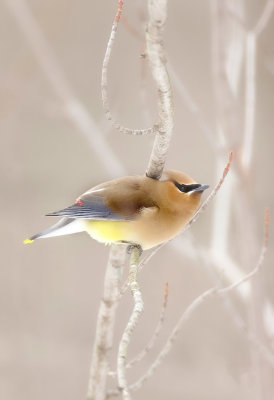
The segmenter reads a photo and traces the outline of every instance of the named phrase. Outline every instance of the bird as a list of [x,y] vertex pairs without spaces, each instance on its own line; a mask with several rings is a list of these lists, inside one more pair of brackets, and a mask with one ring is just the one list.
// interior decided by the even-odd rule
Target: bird
[[56,224],[25,240],[24,243],[31,243],[37,239],[71,234],[85,231],[94,239],[105,244],[122,243],[139,246],[143,250],[147,250],[167,241],[176,236],[193,216],[199,207],[202,193],[210,186],[203,184],[199,184],[186,174],[175,170],[168,170],[163,172],[161,179],[157,180],[147,176],[126,176],[97,185],[84,193],[76,199],[75,203],[64,209],[46,214],[47,216],[62,217]]

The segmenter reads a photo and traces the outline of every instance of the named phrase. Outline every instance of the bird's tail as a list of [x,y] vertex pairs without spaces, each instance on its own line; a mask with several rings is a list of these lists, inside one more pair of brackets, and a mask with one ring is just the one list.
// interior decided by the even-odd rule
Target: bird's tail
[[64,235],[80,232],[84,231],[84,228],[81,220],[79,219],[67,218],[62,218],[62,219],[52,226],[36,234],[29,238],[24,240],[24,244],[31,243],[36,239],[41,238],[45,238]]

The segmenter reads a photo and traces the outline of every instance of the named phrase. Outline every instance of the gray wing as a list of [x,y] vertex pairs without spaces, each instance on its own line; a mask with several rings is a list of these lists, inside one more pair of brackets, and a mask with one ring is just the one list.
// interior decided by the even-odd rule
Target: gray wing
[[128,220],[129,218],[118,214],[113,211],[107,206],[104,203],[102,197],[92,196],[91,198],[78,200],[75,204],[64,209],[46,214],[48,216],[58,216],[72,218],[77,218],[107,220]]

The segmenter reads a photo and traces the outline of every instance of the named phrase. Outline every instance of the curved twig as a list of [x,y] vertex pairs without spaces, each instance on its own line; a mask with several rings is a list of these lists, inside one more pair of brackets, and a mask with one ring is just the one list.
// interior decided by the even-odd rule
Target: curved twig
[[112,27],[110,36],[107,45],[102,68],[101,87],[103,108],[105,112],[107,119],[112,122],[113,125],[120,133],[134,135],[142,135],[149,134],[157,132],[158,128],[158,123],[149,128],[145,129],[131,129],[123,126],[118,122],[114,119],[111,113],[110,108],[108,96],[108,85],[107,74],[112,50],[116,35],[117,30],[121,15],[123,6],[123,0],[118,0],[118,7],[117,11]]

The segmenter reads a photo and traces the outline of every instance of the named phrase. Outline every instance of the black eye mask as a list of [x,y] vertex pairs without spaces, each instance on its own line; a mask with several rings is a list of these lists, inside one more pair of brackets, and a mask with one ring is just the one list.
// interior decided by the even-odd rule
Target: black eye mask
[[179,184],[178,182],[174,181],[175,186],[182,192],[187,193],[193,191],[199,191],[196,189],[198,189],[203,185],[199,184]]

